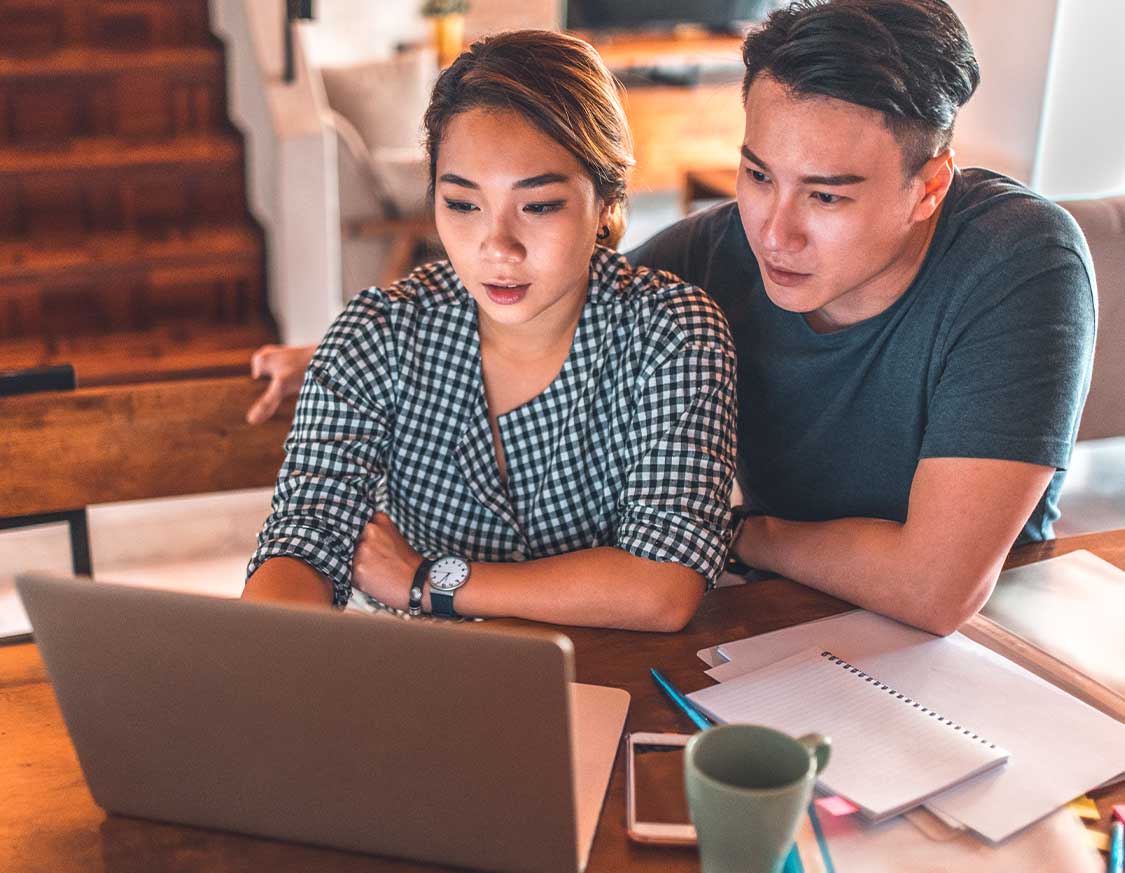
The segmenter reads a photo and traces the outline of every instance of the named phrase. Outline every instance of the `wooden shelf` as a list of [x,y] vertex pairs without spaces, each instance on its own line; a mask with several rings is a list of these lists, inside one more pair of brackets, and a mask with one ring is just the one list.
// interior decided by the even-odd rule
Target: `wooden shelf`
[[[629,192],[668,191],[680,189],[684,172],[694,167],[736,165],[743,134],[744,118],[741,103],[741,81],[675,86],[657,84],[628,87],[624,96],[625,109],[633,135],[636,164],[630,179]],[[730,36],[697,35],[687,37],[619,36],[609,39],[596,36],[593,43],[611,69],[643,68],[667,64],[721,63],[739,65],[741,38]]]

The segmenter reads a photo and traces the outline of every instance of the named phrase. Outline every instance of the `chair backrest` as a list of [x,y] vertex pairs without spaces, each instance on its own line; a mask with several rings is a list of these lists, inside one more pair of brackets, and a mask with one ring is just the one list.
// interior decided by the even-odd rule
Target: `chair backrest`
[[1099,294],[1099,322],[1091,387],[1077,438],[1081,440],[1125,435],[1125,195],[1086,200],[1060,203],[1073,215],[1084,232],[1093,256]]
[[54,512],[100,503],[204,493],[273,485],[283,456],[282,445],[293,414],[293,401],[288,402],[268,423],[253,427],[244,422],[245,411],[263,387],[247,377],[174,381],[81,389],[75,391],[0,397],[0,421],[4,422],[0,450],[0,518]]

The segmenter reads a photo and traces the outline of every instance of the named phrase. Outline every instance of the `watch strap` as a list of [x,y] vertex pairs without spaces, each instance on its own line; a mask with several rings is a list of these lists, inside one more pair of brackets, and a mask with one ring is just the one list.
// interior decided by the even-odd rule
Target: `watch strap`
[[417,616],[422,614],[424,587],[431,568],[435,562],[429,559],[423,559],[416,571],[413,578],[409,596],[408,615]]
[[453,609],[454,596],[454,592],[442,592],[435,589],[432,586],[430,591],[432,614],[436,616],[447,618],[460,618],[460,615]]
[[724,571],[739,576],[744,576],[753,569],[738,558],[735,552],[735,547],[743,526],[747,518],[762,514],[746,505],[732,507],[731,530],[731,539]]

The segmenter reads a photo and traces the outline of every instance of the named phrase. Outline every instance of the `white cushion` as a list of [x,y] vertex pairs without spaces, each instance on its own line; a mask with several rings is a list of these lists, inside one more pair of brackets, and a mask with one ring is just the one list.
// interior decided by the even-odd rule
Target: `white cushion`
[[438,72],[436,56],[431,49],[418,49],[400,53],[390,58],[342,67],[323,67],[321,71],[327,97],[331,107],[346,117],[357,129],[370,150],[384,148],[421,147],[421,122]]

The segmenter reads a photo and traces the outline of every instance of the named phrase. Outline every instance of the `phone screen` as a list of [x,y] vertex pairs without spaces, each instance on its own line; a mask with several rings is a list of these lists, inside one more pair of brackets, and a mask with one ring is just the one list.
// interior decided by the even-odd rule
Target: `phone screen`
[[684,746],[635,743],[634,750],[635,809],[638,822],[665,824],[690,824],[686,799],[683,768],[684,762]]

